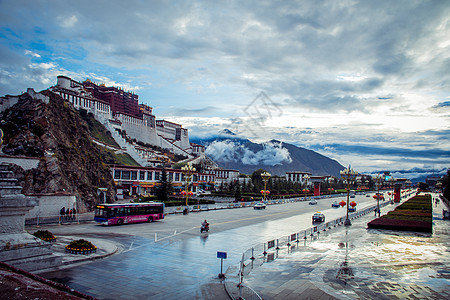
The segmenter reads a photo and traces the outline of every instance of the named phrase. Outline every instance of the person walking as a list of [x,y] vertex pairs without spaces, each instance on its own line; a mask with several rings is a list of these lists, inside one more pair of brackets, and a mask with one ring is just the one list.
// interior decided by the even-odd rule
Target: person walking
[[65,214],[65,207],[63,207],[60,211],[60,222],[62,222],[64,218]]

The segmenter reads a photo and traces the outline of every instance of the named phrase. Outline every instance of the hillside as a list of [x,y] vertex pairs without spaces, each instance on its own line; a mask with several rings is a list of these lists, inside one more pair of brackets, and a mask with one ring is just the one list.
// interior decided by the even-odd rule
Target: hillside
[[115,196],[115,189],[113,180],[106,162],[116,160],[112,153],[105,151],[93,142],[91,138],[93,136],[86,121],[81,118],[79,113],[60,97],[52,92],[45,91],[41,92],[49,97],[49,104],[32,98],[26,93],[20,96],[19,102],[14,106],[1,114],[1,127],[5,134],[2,149],[3,153],[13,155],[21,155],[41,158],[38,168],[27,171],[16,169],[24,193],[51,193],[63,191],[76,194],[81,201],[80,205],[81,211],[92,208],[98,201],[97,196],[97,188],[108,188],[108,201],[112,201]]
[[275,140],[259,144],[237,136],[228,130],[224,130],[224,132],[216,136],[205,139],[191,139],[196,143],[206,146],[206,154],[209,156],[222,167],[228,169],[235,169],[245,174],[250,174],[257,169],[262,168],[274,175],[283,175],[289,171],[306,171],[310,172],[314,175],[330,175],[339,177],[339,172],[345,168],[336,161],[311,150]]

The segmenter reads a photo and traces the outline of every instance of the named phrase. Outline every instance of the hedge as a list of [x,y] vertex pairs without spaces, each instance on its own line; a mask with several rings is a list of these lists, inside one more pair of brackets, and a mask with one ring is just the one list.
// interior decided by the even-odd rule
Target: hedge
[[385,229],[407,231],[432,232],[432,196],[428,194],[426,195],[417,195],[400,205],[393,211],[383,216],[368,223],[368,228],[375,229]]

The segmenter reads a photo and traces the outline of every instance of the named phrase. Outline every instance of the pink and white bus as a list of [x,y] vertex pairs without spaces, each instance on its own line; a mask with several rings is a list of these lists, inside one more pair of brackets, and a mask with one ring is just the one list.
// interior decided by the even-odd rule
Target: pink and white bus
[[96,207],[94,220],[104,225],[120,225],[129,223],[146,222],[152,222],[155,220],[164,219],[164,203],[152,202],[146,203],[137,203],[115,204],[107,204],[97,205]]

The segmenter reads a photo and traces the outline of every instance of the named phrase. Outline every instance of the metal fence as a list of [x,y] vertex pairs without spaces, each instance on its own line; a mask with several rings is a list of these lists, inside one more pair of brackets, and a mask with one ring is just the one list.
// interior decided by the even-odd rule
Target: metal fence
[[[305,241],[309,238],[319,237],[320,234],[333,228],[343,225],[346,219],[346,215],[331,221],[322,223],[304,230],[303,230],[262,243],[257,244],[243,252],[238,274],[239,274],[239,281],[238,288],[245,287],[245,296],[242,291],[243,297],[233,299],[262,299],[259,295],[250,288],[245,286],[242,282],[244,276],[250,272],[256,259],[260,259],[264,262],[269,262],[275,260],[278,255],[278,250],[285,249],[289,250],[291,246],[297,245],[301,242]],[[350,220],[372,213],[376,210],[377,206],[375,205],[350,214],[348,216]],[[390,200],[380,204],[380,208],[391,204]],[[256,295],[248,295],[248,293],[253,293]]]
[[25,221],[25,225],[28,226],[44,224],[64,224],[77,223],[93,221],[94,219],[94,214],[92,213],[87,213],[83,214],[77,214],[70,216],[63,215],[43,216],[38,216],[31,218],[26,218]]
[[[255,203],[262,202],[268,205],[272,205],[289,203],[305,201],[308,201],[312,199],[320,199],[336,197],[342,196],[345,194],[335,194],[331,195],[326,195],[306,197],[300,197],[281,199],[261,201],[241,202],[229,202],[212,204],[190,205],[188,207],[189,212],[196,212],[213,210],[226,209],[230,209],[246,207],[253,207]],[[173,207],[166,207],[165,211],[168,214],[173,214],[182,213],[186,206],[175,206]]]
[[234,288],[235,283],[231,282],[232,281],[225,280],[224,285],[227,293],[231,299],[248,300],[263,300],[252,288],[247,286],[243,284],[242,283]]

